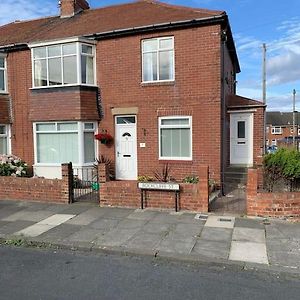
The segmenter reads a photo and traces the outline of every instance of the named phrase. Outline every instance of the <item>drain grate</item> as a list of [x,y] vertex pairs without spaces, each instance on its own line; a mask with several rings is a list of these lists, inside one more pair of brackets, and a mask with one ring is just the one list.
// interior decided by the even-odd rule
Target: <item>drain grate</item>
[[207,220],[208,216],[209,215],[201,214],[196,214],[194,218],[194,219],[201,220]]
[[218,221],[223,222],[232,222],[232,219],[223,218],[219,218]]

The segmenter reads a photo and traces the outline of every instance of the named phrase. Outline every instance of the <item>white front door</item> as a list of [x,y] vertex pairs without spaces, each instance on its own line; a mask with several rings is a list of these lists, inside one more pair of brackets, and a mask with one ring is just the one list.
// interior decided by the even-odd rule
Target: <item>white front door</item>
[[136,127],[136,116],[115,116],[116,136],[115,142],[116,160],[116,179],[127,180],[137,180],[137,150]]
[[230,118],[230,164],[235,164],[251,166],[253,165],[253,113],[231,113]]

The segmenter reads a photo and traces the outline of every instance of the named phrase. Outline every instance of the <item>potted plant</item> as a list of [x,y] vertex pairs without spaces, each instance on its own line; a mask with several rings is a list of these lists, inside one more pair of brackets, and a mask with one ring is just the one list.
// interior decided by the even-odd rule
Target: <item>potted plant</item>
[[105,132],[104,133],[100,133],[95,135],[95,139],[99,140],[102,144],[106,144],[110,143],[113,139],[113,138],[109,133]]

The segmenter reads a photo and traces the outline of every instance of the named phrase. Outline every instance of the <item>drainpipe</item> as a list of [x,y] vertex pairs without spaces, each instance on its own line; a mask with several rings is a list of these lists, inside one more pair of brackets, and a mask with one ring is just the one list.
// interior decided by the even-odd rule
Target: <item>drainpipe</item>
[[225,100],[226,102],[225,83],[225,50],[227,39],[227,35],[225,30],[222,30],[221,35],[221,147],[220,151],[221,151],[220,155],[221,163],[221,189],[222,195],[225,195],[224,192],[225,174],[224,174],[226,166],[226,159],[225,161],[226,155],[225,156],[227,144],[226,141],[226,105]]

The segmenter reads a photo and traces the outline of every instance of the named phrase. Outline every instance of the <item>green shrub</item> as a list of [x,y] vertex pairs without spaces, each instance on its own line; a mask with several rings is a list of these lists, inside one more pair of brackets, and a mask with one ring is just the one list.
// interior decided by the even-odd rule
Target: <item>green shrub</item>
[[186,176],[183,181],[185,183],[190,183],[195,184],[199,182],[199,177],[195,175],[188,175],[190,176]]
[[285,148],[281,148],[274,153],[271,153],[264,156],[263,166],[264,168],[264,173],[265,185],[268,190],[271,191],[273,190],[275,185],[280,181],[284,180],[290,187],[290,190],[293,190],[294,182],[300,179],[300,153],[294,149]]
[[18,177],[27,176],[27,164],[18,157],[14,155],[0,155],[0,176],[9,176]]

